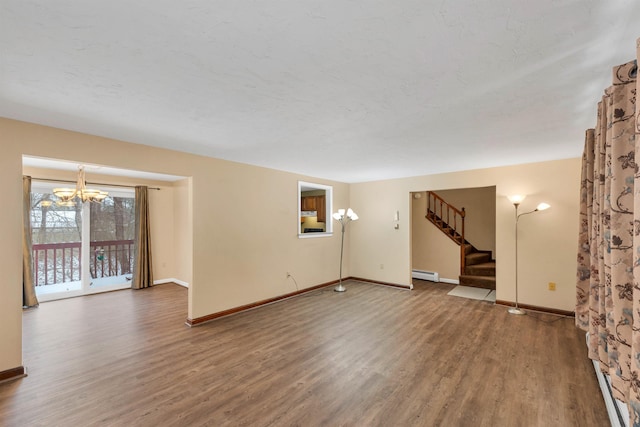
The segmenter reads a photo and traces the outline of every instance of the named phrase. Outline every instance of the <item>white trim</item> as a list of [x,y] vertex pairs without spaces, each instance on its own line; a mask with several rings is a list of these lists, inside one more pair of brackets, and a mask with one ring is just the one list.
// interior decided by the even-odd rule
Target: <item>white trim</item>
[[593,365],[596,373],[597,378],[602,394],[609,417],[610,422],[612,427],[623,427],[620,423],[615,407],[616,405],[609,389],[608,382],[604,375],[599,368],[599,362],[592,360]]
[[438,272],[434,272],[422,270],[417,270],[415,268],[412,272],[412,278],[436,282],[441,282],[449,284],[459,285],[459,279],[449,279],[440,277]]
[[[593,364],[596,375],[601,391],[603,398],[609,417],[610,422],[612,427],[628,427],[629,417],[629,412],[626,404],[625,403],[613,398],[610,386],[610,379],[608,375],[603,374],[599,367],[599,362],[595,360],[591,360]],[[586,335],[587,347],[589,342],[589,332]]]
[[437,282],[439,281],[439,273],[437,272],[422,270],[418,270],[414,269],[413,271],[412,269],[412,278]]
[[158,285],[162,284],[173,283],[184,287],[189,288],[189,283],[184,281],[173,278],[166,278],[168,279],[164,279],[154,280],[154,285]]
[[333,233],[323,232],[317,232],[313,233],[304,233],[298,234],[298,238],[303,238],[301,239],[308,238],[314,238],[329,237],[333,235]]

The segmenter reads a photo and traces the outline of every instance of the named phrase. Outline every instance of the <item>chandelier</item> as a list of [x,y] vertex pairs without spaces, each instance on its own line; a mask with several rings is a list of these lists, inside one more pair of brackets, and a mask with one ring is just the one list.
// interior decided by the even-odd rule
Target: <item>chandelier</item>
[[76,186],[75,188],[53,188],[53,194],[59,198],[62,205],[68,206],[74,204],[74,200],[77,196],[82,202],[92,202],[101,203],[108,195],[108,193],[103,191],[86,188],[86,183],[84,166],[78,166],[78,172]]

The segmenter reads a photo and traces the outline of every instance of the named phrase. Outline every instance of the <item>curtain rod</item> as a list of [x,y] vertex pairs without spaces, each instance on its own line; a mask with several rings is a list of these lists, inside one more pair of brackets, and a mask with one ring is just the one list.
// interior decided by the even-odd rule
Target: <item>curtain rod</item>
[[[105,183],[89,182],[87,180],[86,185],[98,185],[110,187],[133,188],[137,187],[133,185],[111,184]],[[49,182],[70,183],[74,184],[78,181],[64,180],[56,179],[38,178],[32,177],[33,180]],[[160,190],[160,187],[148,187],[148,189],[153,190]]]

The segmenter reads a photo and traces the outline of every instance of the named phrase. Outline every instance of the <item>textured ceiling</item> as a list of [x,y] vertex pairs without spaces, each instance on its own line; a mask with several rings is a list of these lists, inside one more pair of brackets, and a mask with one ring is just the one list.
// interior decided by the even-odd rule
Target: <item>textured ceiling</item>
[[347,182],[356,182],[581,156],[584,129],[595,125],[595,105],[611,79],[611,67],[635,58],[636,38],[640,36],[640,1],[626,1],[401,0],[287,0],[269,1],[207,0],[101,1],[1,0],[0,5],[0,116]]

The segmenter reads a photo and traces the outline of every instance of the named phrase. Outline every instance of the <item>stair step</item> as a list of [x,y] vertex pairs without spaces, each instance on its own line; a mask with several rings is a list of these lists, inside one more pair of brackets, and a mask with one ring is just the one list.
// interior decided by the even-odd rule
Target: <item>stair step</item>
[[465,265],[468,266],[485,263],[491,262],[491,252],[473,252],[465,256]]
[[495,278],[496,272],[496,264],[493,260],[492,262],[481,263],[468,266],[465,267],[465,274],[475,276],[494,276]]
[[495,277],[486,276],[464,275],[460,275],[459,278],[459,284],[465,286],[475,287],[494,290],[496,289],[496,281]]

